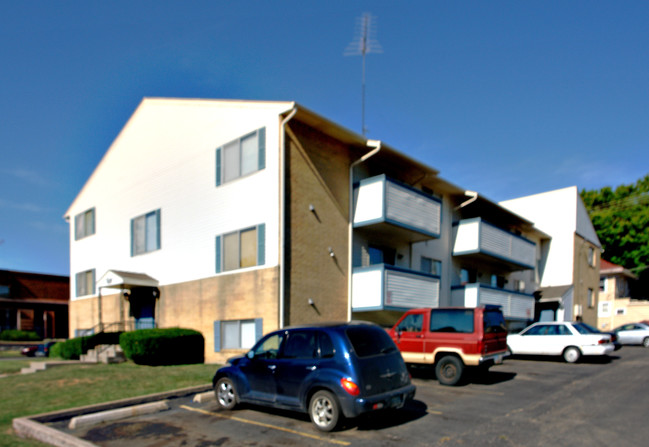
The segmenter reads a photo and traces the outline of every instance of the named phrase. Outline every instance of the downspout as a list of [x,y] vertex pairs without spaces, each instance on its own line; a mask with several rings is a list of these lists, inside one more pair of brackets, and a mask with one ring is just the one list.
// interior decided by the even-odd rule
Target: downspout
[[353,171],[356,166],[373,156],[381,150],[381,140],[366,140],[366,147],[374,148],[359,159],[351,163],[349,169],[349,189],[348,230],[348,305],[347,320],[350,321],[352,317],[352,279],[353,259],[352,260],[353,245]]
[[457,210],[466,206],[472,203],[477,200],[478,196],[478,192],[466,190],[464,194],[470,198],[456,207],[455,206],[455,210]]
[[286,208],[285,199],[286,189],[285,174],[286,170],[285,143],[285,127],[288,122],[297,112],[297,107],[294,107],[288,115],[281,121],[280,128],[279,142],[280,164],[280,174],[279,178],[280,184],[280,214],[279,219],[280,231],[279,264],[279,308],[278,329],[284,328],[285,296],[285,240],[286,236],[285,221],[285,212]]

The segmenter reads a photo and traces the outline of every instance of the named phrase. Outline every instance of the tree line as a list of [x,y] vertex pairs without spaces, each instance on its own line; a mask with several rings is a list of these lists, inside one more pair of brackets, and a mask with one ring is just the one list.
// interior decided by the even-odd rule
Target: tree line
[[608,186],[597,190],[581,190],[580,195],[587,209],[596,232],[604,250],[602,258],[626,268],[640,279],[632,286],[632,296],[645,298],[649,298],[649,174],[632,184],[618,186],[614,189]]

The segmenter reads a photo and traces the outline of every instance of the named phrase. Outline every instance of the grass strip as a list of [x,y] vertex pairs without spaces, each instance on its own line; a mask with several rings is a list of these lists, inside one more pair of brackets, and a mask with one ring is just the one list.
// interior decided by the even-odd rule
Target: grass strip
[[[47,412],[167,391],[210,383],[218,365],[202,365],[160,366],[156,367],[135,365],[131,362],[117,364],[91,364],[58,366],[36,374],[12,374],[0,379],[0,447],[23,447],[44,446],[44,444],[30,440],[24,440],[14,435],[11,426],[13,418],[28,416]],[[21,360],[3,360],[0,364],[7,362],[18,362],[25,366],[29,363]]]

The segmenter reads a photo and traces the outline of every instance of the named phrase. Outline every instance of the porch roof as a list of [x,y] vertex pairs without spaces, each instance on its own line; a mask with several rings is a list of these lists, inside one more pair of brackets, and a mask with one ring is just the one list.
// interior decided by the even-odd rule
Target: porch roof
[[100,279],[97,283],[97,288],[116,288],[147,287],[157,287],[159,283],[157,280],[147,275],[142,273],[128,272],[116,270],[108,270]]

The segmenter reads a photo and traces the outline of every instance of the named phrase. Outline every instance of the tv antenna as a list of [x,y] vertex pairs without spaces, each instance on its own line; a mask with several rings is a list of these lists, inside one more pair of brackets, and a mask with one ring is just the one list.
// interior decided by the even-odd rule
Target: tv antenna
[[362,133],[364,137],[367,130],[365,126],[365,60],[366,54],[373,53],[383,53],[382,48],[376,39],[376,33],[375,22],[376,18],[369,13],[363,13],[361,17],[356,19],[356,27],[354,39],[346,48],[344,55],[349,56],[362,55]]

